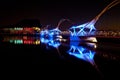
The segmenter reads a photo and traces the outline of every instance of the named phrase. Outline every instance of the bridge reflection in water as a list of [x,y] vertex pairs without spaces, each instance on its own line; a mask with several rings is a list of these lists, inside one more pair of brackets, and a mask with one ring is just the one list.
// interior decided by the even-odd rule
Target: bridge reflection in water
[[[80,41],[82,42],[77,41],[79,40],[75,41],[76,40],[68,42],[66,39],[61,39],[50,37],[51,38],[46,38],[46,39],[42,37],[40,38],[41,37],[26,36],[7,36],[3,38],[3,42],[9,42],[10,44],[14,44],[18,45],[22,44],[27,45],[35,45],[46,44],[47,48],[49,46],[50,48],[50,46],[55,48],[59,48],[60,45],[67,46],[65,45],[70,46],[70,48],[67,52],[66,50],[67,53],[76,57],[84,60],[89,62],[94,65],[94,59],[93,61],[95,53],[94,49],[97,48],[96,43],[93,43],[94,40],[95,42],[95,38],[92,37],[90,40],[90,38],[83,40],[83,41],[87,40],[88,41],[88,40],[92,42],[90,43],[91,42],[84,42]],[[76,38],[72,37],[73,38],[72,40]],[[90,48],[87,48],[88,47]]]
[[[67,48],[66,53],[68,53],[70,55],[74,56],[78,58],[86,61],[89,62],[94,65],[94,60],[93,60],[95,55],[99,55],[104,54],[102,53],[97,54],[99,53],[97,52],[103,52],[101,51],[97,51],[100,50],[105,49],[104,47],[110,47],[109,45],[114,45],[109,49],[115,49],[115,51],[119,51],[119,47],[120,45],[119,43],[115,44],[113,42],[113,44],[110,42],[105,43],[101,41],[102,42],[96,42],[99,40],[94,37],[91,37],[81,38],[74,36],[69,37],[71,38],[67,38],[65,39],[60,36],[56,37],[47,37],[31,36],[5,36],[1,38],[1,43],[3,44],[5,43],[13,45],[15,44],[16,45],[29,45],[33,46],[34,45],[38,45],[45,44],[47,48],[48,47],[52,47],[57,49],[58,50],[60,49],[58,48],[62,46],[66,47],[69,47],[69,49]],[[119,57],[117,56],[115,57],[113,53],[114,59],[119,59]],[[109,58],[110,58],[108,53],[107,55],[106,53],[108,59]],[[100,46],[105,46],[103,47]],[[112,56],[111,53],[110,55]],[[103,57],[105,57],[104,55]]]
[[[30,51],[33,55],[34,53],[36,58],[37,56],[37,60],[35,57],[35,63],[39,64],[44,63],[42,64],[47,64],[47,62],[45,62],[43,58],[47,59],[46,58],[46,56],[49,60],[48,59],[48,64],[53,63],[55,62],[51,60],[56,60],[57,61],[55,63],[60,64],[58,63],[62,64],[58,61],[57,60],[57,58],[49,57],[52,55],[54,55],[56,57],[55,55],[58,55],[60,60],[64,60],[66,62],[62,62],[63,64],[68,61],[68,63],[80,64],[81,65],[80,63],[84,62],[91,65],[101,76],[107,74],[103,71],[106,71],[106,66],[113,69],[113,66],[116,70],[116,66],[120,65],[120,54],[119,56],[120,48],[120,44],[116,44],[109,42],[105,43],[101,41],[102,42],[96,42],[99,40],[94,37],[87,37],[79,40],[78,41],[79,37],[72,36],[66,39],[60,36],[54,37],[50,37],[30,36],[4,36],[1,38],[1,42],[0,43],[2,47],[2,44],[5,48],[5,49],[10,46],[11,51],[8,55],[12,54],[13,51],[12,50],[16,49],[18,50],[22,48],[23,46],[23,50],[21,54],[25,55],[26,54],[31,54],[29,53]],[[28,49],[26,53],[22,53],[26,50],[24,49]],[[15,52],[15,55],[12,56],[14,56],[19,53]],[[41,60],[42,57],[43,61],[43,62],[38,60]],[[115,65],[111,65],[114,63],[116,63]],[[25,48],[27,47],[32,47],[30,48]],[[17,48],[13,47],[16,46],[17,46]],[[7,44],[6,46],[3,44]],[[11,59],[10,57],[9,61]],[[14,57],[13,59],[15,60]],[[73,60],[75,61],[70,61]],[[109,65],[104,65],[107,64]],[[112,66],[111,68],[109,67]],[[36,51],[37,49],[37,53]],[[102,69],[101,67],[102,65]],[[105,66],[105,70],[104,68]],[[33,50],[35,51],[32,51]],[[57,53],[59,54],[56,54]],[[45,56],[42,56],[43,55]]]

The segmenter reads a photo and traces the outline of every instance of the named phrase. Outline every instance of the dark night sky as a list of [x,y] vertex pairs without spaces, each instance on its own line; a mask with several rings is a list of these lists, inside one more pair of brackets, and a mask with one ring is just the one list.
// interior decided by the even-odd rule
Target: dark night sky
[[[50,0],[31,0],[32,1],[28,0],[4,0],[0,1],[0,23],[1,27],[3,25],[15,24],[20,21],[24,19],[39,19],[41,23],[41,24],[46,25],[51,25],[56,26],[59,20],[63,18],[67,18],[73,21],[73,22],[77,24],[81,24],[90,21],[92,19],[104,9],[112,0],[77,0],[58,0],[54,1]],[[120,4],[112,8],[101,16],[100,21],[99,19],[95,26],[99,29],[113,29],[118,30],[120,26],[120,9]]]

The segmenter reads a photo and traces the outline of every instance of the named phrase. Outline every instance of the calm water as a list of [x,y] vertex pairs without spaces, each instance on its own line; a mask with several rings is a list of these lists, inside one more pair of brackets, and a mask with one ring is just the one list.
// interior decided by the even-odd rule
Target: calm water
[[84,72],[86,72],[85,75],[94,75],[100,77],[113,77],[114,74],[116,78],[118,73],[119,73],[120,59],[120,44],[119,39],[114,40],[114,39],[107,41],[107,39],[98,39],[99,42],[95,43],[86,42],[78,41],[62,41],[64,42],[57,41],[53,42],[53,41],[41,39],[39,36],[1,36],[0,41],[0,47],[1,51],[0,52],[1,54],[5,54],[5,58],[4,56],[3,61],[6,64],[42,64],[42,65],[46,64],[53,65],[51,64],[64,65],[75,65],[79,66],[79,71]]

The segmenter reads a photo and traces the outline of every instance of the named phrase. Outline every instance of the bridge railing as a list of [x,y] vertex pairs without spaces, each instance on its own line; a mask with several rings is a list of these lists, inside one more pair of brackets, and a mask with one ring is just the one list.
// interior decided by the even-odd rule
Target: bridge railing
[[[95,36],[100,37],[113,37],[120,38],[120,31],[105,31],[99,30],[101,31],[93,31],[89,33],[87,33],[83,35],[83,33],[82,32],[78,34],[77,36],[92,36],[97,37]],[[67,31],[62,31],[61,34],[62,35],[70,36],[71,34],[71,32]],[[76,36],[76,35],[72,35],[72,36]]]

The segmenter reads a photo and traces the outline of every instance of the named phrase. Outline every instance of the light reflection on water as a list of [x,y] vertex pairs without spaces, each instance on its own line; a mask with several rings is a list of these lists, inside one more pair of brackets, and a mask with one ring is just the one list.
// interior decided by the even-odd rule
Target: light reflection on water
[[3,37],[3,40],[1,41],[6,42],[8,42],[12,44],[32,44],[36,45],[40,44],[40,38],[38,37],[24,36],[7,36]]
[[[69,45],[69,49],[65,51],[67,52],[66,53],[79,59],[85,60],[85,61],[89,62],[94,65],[94,57],[95,55],[99,55],[101,56],[102,54],[102,57],[109,58],[115,60],[120,58],[120,57],[113,54],[106,54],[111,52],[108,52],[104,53],[106,52],[101,50],[104,50],[105,44],[104,47],[100,47],[104,44],[106,43],[96,43],[97,41],[95,37],[89,37],[83,40],[78,40],[78,37],[76,42],[76,40],[72,40],[77,38],[70,38],[70,40],[61,38],[60,36],[56,37],[45,37],[47,38],[36,36],[5,36],[3,37],[1,42],[6,43],[18,45],[38,45],[45,44],[46,46],[46,50],[48,47],[52,47],[56,49],[57,49],[58,53],[61,54],[59,50],[60,45],[61,46],[65,46],[68,47]],[[116,46],[111,47],[107,44],[109,46],[106,46],[111,48],[116,47]],[[118,47],[115,49],[119,50],[119,44]]]
[[[78,42],[70,42],[70,48],[67,52],[71,55],[72,55],[80,59],[82,59],[91,63],[92,64],[94,64],[94,60],[92,59],[94,59],[95,51],[85,48],[87,47],[80,46]],[[94,43],[94,45],[95,45],[95,44]]]
[[[119,44],[115,45],[114,45],[110,43],[103,43],[105,42],[101,43],[96,43],[96,39],[95,37],[91,37],[81,40],[75,41],[72,39],[76,39],[76,40],[79,38],[71,38],[71,40],[67,40],[70,38],[66,39],[64,39],[61,37],[60,36],[56,37],[45,37],[45,38],[37,36],[3,36],[0,43],[1,43],[5,44],[3,43],[11,44],[12,46],[19,45],[38,46],[42,46],[40,45],[44,44],[46,45],[46,49],[42,50],[44,51],[42,54],[44,54],[45,51],[49,56],[50,55],[53,55],[48,53],[50,52],[47,51],[52,51],[53,54],[57,52],[55,51],[56,49],[58,54],[61,60],[61,56],[63,60],[63,58],[67,58],[66,55],[70,56],[70,58],[76,58],[74,59],[79,61],[81,62],[82,61],[89,64],[94,67],[94,69],[98,72],[101,77],[104,73],[104,71],[101,71],[100,65],[99,61],[101,60],[102,64],[104,64],[104,60],[109,60],[108,63],[109,61],[116,62],[118,66],[120,61],[119,48],[120,50]],[[38,49],[37,55],[38,53],[39,55],[39,51],[40,51],[38,48],[42,48],[41,47],[37,47],[37,49]],[[110,50],[117,51],[115,52],[110,52],[112,51]],[[115,48],[116,46],[116,49],[114,50],[113,47]],[[36,48],[33,49],[35,52]],[[107,48],[109,47],[110,49],[108,50]],[[39,57],[41,58],[40,56],[36,56],[39,58]],[[71,59],[71,60],[75,60],[73,59]],[[17,48],[19,48],[18,46]],[[44,57],[46,57],[45,55]],[[47,50],[48,49],[50,50]]]

